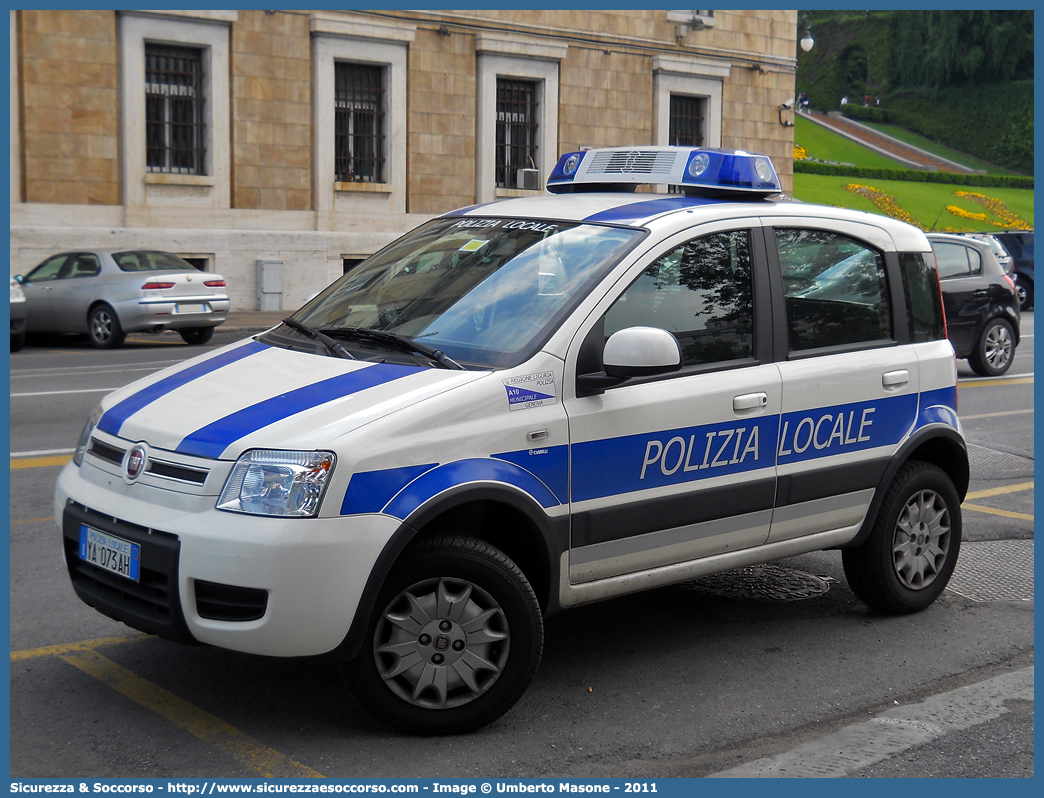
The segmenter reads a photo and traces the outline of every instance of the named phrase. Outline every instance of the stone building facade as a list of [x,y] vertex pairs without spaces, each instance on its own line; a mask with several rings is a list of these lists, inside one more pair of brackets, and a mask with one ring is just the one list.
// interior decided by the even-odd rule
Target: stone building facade
[[501,11],[23,11],[11,11],[11,273],[25,272],[55,251],[96,246],[145,247],[173,251],[227,277],[235,309],[257,306],[257,261],[282,262],[282,308],[292,310],[352,264],[432,216],[458,207],[537,192],[560,153],[585,147],[674,143],[679,135],[709,146],[763,151],[773,157],[786,189],[791,187],[793,131],[778,108],[794,95],[796,11],[505,10]]

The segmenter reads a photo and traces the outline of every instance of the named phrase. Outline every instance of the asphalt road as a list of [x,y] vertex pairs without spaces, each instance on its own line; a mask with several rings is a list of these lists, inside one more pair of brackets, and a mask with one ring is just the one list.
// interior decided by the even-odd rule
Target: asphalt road
[[[51,500],[55,479],[91,409],[107,391],[199,352],[170,337],[132,337],[121,351],[99,352],[76,340],[36,340],[11,358],[11,608],[11,775],[15,777],[255,777],[260,775],[348,777],[623,777],[648,779],[718,775],[924,776],[1032,776],[1033,554],[1033,314],[1026,314],[1016,362],[1005,379],[979,380],[961,363],[960,412],[972,453],[973,480],[964,515],[965,544],[951,590],[924,613],[898,618],[873,613],[847,590],[837,551],[808,555],[719,581],[658,590],[574,610],[548,620],[544,660],[530,690],[505,718],[474,734],[437,740],[400,736],[366,715],[347,695],[332,664],[319,660],[273,660],[202,647],[185,647],[136,633],[82,605],[67,582]],[[853,738],[861,741],[859,757],[838,754]],[[212,343],[228,343],[234,334],[223,331]]]

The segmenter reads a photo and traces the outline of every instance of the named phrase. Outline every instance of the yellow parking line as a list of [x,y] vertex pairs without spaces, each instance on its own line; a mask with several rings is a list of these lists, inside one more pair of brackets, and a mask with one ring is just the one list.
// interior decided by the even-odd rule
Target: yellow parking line
[[56,466],[63,465],[71,460],[71,456],[67,455],[45,457],[10,459],[10,469],[14,470]]
[[999,495],[1028,491],[1034,488],[1035,483],[1030,481],[978,491],[968,493],[965,499],[979,499]]
[[960,416],[961,421],[986,418],[992,418],[1016,415],[1029,414],[1034,413],[1034,409],[1020,409],[1022,410],[1003,411],[992,413],[965,415]]
[[144,707],[160,715],[204,742],[230,755],[238,762],[266,778],[325,778],[322,774],[256,741],[229,724],[187,702],[170,692],[143,679],[93,650],[83,650],[59,655],[62,660],[95,678]]
[[1025,520],[1032,522],[1035,518],[1031,515],[993,508],[979,505],[966,503],[962,505],[962,509],[985,513],[1014,519]]
[[23,519],[11,520],[10,522],[12,525],[17,524],[36,523],[41,522],[54,521],[54,517],[53,516],[49,517],[44,517],[27,519]]
[[1017,378],[993,380],[977,380],[961,381],[957,384],[958,389],[979,387],[994,386],[1033,384],[1035,378],[1031,377]]
[[104,646],[114,645],[146,639],[150,636],[143,634],[130,634],[121,636],[94,639],[21,650],[11,652],[10,657],[12,662],[22,661],[30,659],[48,656],[59,656],[75,652],[81,652]]

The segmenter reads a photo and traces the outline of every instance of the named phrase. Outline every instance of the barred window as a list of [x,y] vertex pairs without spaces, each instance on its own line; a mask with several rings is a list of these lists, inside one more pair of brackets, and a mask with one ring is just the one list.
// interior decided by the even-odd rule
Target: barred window
[[206,174],[204,124],[204,93],[203,50],[195,48],[145,43],[146,140],[146,162],[148,171],[200,175]]
[[342,182],[384,182],[383,99],[383,71],[381,67],[341,62],[335,62],[335,180]]
[[669,144],[680,146],[702,146],[704,142],[703,132],[704,128],[704,109],[705,99],[698,97],[670,94]]
[[496,101],[496,145],[495,172],[496,186],[500,188],[518,188],[517,170],[524,168],[537,168],[537,130],[537,82],[498,78]]

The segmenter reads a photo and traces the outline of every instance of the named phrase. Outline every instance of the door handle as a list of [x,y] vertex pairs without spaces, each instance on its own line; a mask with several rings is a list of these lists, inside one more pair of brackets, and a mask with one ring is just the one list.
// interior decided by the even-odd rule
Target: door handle
[[734,411],[738,412],[762,408],[767,406],[768,402],[767,393],[759,392],[734,397],[733,404]]
[[909,381],[909,372],[906,370],[897,370],[899,371],[888,372],[883,375],[882,380],[883,387],[888,388],[894,388],[906,385]]

